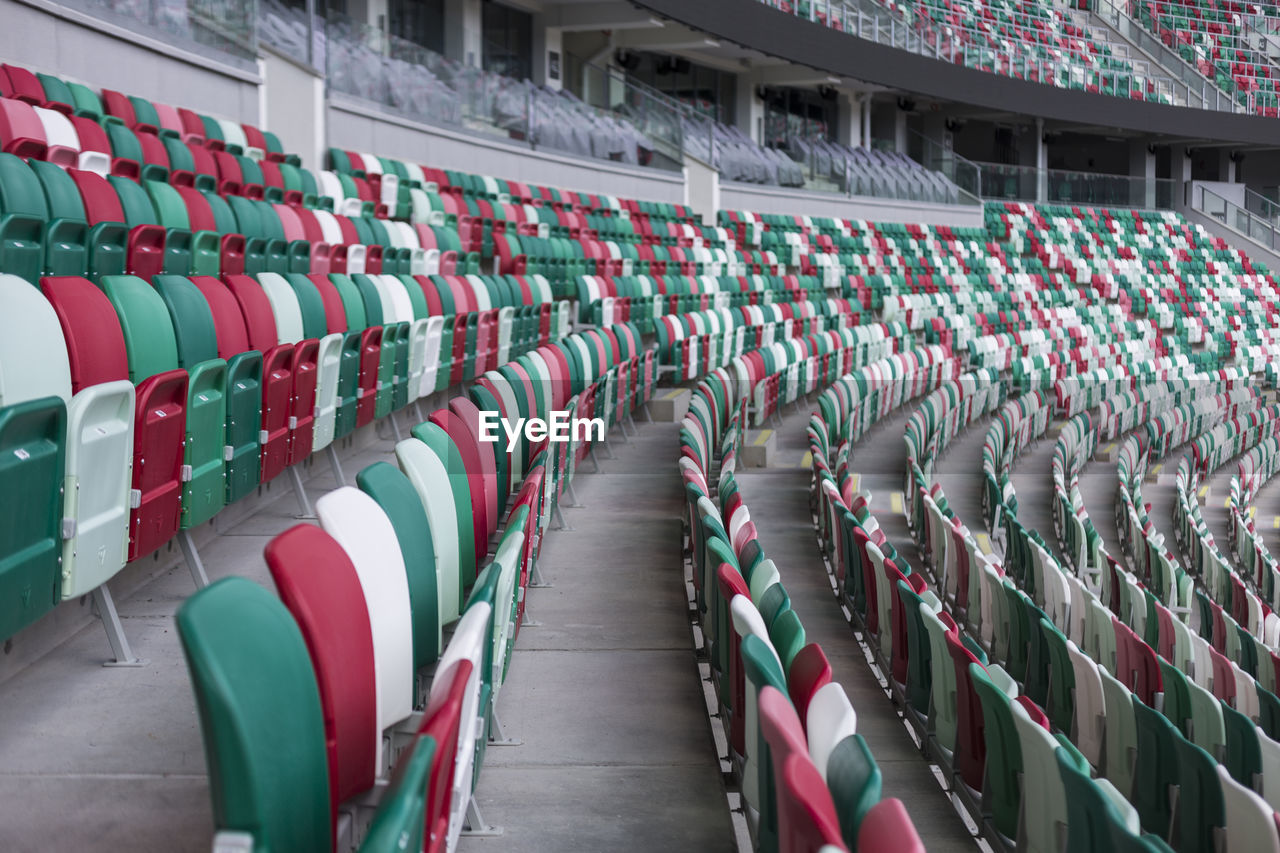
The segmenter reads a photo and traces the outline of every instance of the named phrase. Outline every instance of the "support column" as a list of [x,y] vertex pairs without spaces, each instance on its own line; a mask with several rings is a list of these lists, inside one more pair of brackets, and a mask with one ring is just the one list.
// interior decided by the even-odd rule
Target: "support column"
[[562,29],[545,26],[545,15],[533,16],[532,57],[532,78],[535,83],[557,91],[563,89],[565,60],[562,41],[563,33]]
[[1237,166],[1234,156],[1234,152],[1228,148],[1221,148],[1218,152],[1218,180],[1222,182],[1233,183],[1237,182]]
[[863,146],[869,149],[873,147],[874,140],[872,134],[872,95],[869,93],[863,96],[861,106],[862,133],[861,137]]
[[837,141],[842,144],[857,148],[863,144],[862,129],[863,122],[862,115],[862,100],[863,96],[857,93],[841,92],[839,97],[837,109]]
[[1036,199],[1037,203],[1043,203],[1047,200],[1048,192],[1048,179],[1047,175],[1048,163],[1047,143],[1045,141],[1044,133],[1043,118],[1037,117],[1035,123],[1034,140],[1036,155]]
[[446,0],[444,14],[444,44],[446,57],[473,67],[480,67],[483,62],[482,39],[482,5],[480,0]]
[[900,108],[895,108],[894,125],[894,141],[895,151],[906,155],[908,148],[908,132],[907,121],[908,113]]
[[1145,139],[1130,140],[1129,161],[1129,174],[1131,178],[1129,198],[1132,205],[1149,209],[1156,207],[1156,159],[1154,146]]
[[749,74],[739,74],[736,79],[734,113],[734,125],[754,142],[760,144],[763,138],[764,103],[756,94],[756,83]]

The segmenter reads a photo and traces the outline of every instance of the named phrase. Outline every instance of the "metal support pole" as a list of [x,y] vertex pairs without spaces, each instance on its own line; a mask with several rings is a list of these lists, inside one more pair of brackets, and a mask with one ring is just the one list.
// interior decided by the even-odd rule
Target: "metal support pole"
[[343,487],[347,485],[345,478],[334,444],[330,443],[326,448],[327,453],[338,487]]
[[209,585],[208,578],[189,530],[182,530],[178,536],[179,544],[197,589],[201,589]]
[[107,635],[114,659],[103,663],[106,667],[143,667],[149,662],[135,656],[123,631],[122,625],[112,597],[106,585],[102,584],[93,591],[93,600]]
[[301,477],[297,465],[289,466],[288,470],[294,487],[295,495],[299,509],[299,514],[297,517],[301,519],[307,519],[316,518],[307,494]]

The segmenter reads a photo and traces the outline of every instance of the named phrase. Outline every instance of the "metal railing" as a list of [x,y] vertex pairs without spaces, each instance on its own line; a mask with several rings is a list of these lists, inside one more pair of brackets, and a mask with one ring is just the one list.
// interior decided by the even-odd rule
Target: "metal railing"
[[976,164],[981,170],[982,178],[981,195],[987,200],[997,200],[1078,204],[1149,209],[1168,209],[1174,207],[1176,182],[1172,180],[1053,169],[1040,169],[1036,167],[983,162]]
[[[1275,252],[1280,246],[1280,206],[1261,196],[1246,190],[1246,207],[1242,207],[1201,184],[1190,184],[1192,208],[1223,223],[1227,227],[1248,237],[1263,246]],[[1251,196],[1257,201],[1265,203],[1265,212],[1247,209]]]

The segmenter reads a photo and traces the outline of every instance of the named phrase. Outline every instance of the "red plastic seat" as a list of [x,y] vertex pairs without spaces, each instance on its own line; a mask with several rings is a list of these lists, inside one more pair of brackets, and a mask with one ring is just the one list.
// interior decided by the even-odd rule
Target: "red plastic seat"
[[292,414],[294,345],[279,343],[273,314],[269,300],[259,284],[248,275],[223,275],[223,281],[234,296],[242,312],[250,348],[263,353],[263,382],[261,464],[261,482],[268,482],[283,471],[288,464],[290,433],[290,418]]
[[[182,471],[189,375],[182,369],[161,372],[135,382],[136,397],[129,554],[129,561],[151,554],[178,533],[181,514]],[[116,311],[108,297],[87,279],[76,277],[45,277],[40,286],[61,320],[72,366],[73,388],[121,379],[130,379],[124,335]]]
[[895,798],[888,798],[880,801],[869,809],[863,819],[858,831],[857,849],[861,851],[893,851],[897,853],[925,853],[925,847],[921,841],[902,801]]
[[363,426],[373,422],[376,411],[376,399],[378,387],[378,373],[382,347],[383,326],[371,326],[363,330],[361,340],[360,368],[358,381],[357,426]]
[[[730,745],[738,756],[745,755],[745,674],[740,655],[741,638],[731,624],[726,631],[729,647],[727,656],[729,669],[728,673],[730,692],[728,704],[731,712],[729,732]],[[730,606],[734,597],[740,595],[751,597],[745,580],[739,572],[727,563],[721,563],[717,569],[717,579],[726,614],[730,612]]]
[[[489,525],[488,504],[479,449],[461,417],[447,408],[430,413],[428,420],[443,429],[460,454],[464,468],[463,472],[450,472],[451,477],[465,473],[471,506],[474,547],[477,560],[481,561],[488,552]],[[465,583],[470,583],[473,578],[464,578]]]
[[45,159],[46,150],[46,138],[43,124],[31,104],[11,98],[0,98],[0,150],[25,158]]
[[306,642],[318,684],[327,742],[331,804],[335,807],[344,800],[373,787],[377,773],[375,744],[381,735],[378,726],[372,630],[359,577],[345,550],[327,533],[314,525],[298,525],[275,537],[265,548],[265,559],[282,601],[293,615]]
[[473,667],[469,660],[459,660],[444,671],[435,674],[428,703],[418,734],[432,737],[436,743],[427,795],[425,853],[439,853],[446,849],[450,811],[457,755],[457,747],[463,704]]
[[823,850],[847,850],[843,842],[834,802],[827,786],[816,767],[806,754],[793,754],[788,757],[782,766],[781,778],[778,783],[779,837],[779,853],[818,853]]
[[44,88],[34,73],[27,69],[6,63],[0,66],[0,83],[7,82],[6,97],[18,99],[34,106],[47,106],[52,109],[57,107],[47,103]]
[[820,645],[816,643],[809,643],[796,654],[787,673],[787,687],[801,722],[807,732],[807,713],[810,702],[818,690],[832,680],[831,666]]
[[969,787],[976,791],[982,790],[986,751],[985,746],[984,717],[978,694],[973,688],[969,670],[970,664],[981,662],[960,642],[958,634],[947,632],[945,639],[956,673],[956,700],[957,732],[954,759],[955,770]]
[[474,488],[481,487],[485,502],[487,538],[496,532],[500,518],[500,511],[506,507],[500,505],[501,495],[507,494],[509,484],[499,482],[495,453],[506,453],[507,442],[504,438],[497,442],[486,442],[481,439],[480,424],[480,409],[470,400],[463,397],[455,397],[449,401],[449,411],[455,415],[465,430],[465,435],[459,437],[473,444],[479,458],[480,467],[477,471],[468,473]]

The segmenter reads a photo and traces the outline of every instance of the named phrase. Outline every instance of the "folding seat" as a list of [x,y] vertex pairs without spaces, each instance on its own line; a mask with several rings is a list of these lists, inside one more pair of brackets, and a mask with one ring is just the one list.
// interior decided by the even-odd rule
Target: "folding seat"
[[1070,751],[1061,747],[1056,753],[1058,769],[1066,797],[1068,818],[1067,822],[1066,853],[1089,853],[1116,849],[1112,843],[1113,828],[1136,836],[1141,830],[1137,813],[1129,802],[1104,778],[1090,779],[1087,769],[1080,766]]
[[947,697],[956,693],[955,680],[955,668],[951,663],[946,636],[957,631],[954,621],[947,612],[922,609],[921,614],[929,639],[932,664],[931,695],[936,698],[931,701],[930,732],[937,746],[949,757],[955,748],[957,719],[955,703],[941,700],[937,697]]
[[1015,713],[1012,719],[1021,743],[1023,766],[1023,798],[1025,846],[1027,850],[1055,853],[1061,849],[1068,831],[1068,804],[1061,774],[1058,770],[1057,752],[1064,749],[1073,755],[1071,759],[1083,771],[1087,772],[1087,765],[1084,759],[1061,734],[1055,738],[1048,730],[1046,717],[1039,723],[1026,714]]
[[[83,279],[53,278],[43,280],[46,295],[57,307],[75,363],[84,365],[84,377],[91,384],[128,378],[136,387],[129,553],[130,560],[150,554],[178,532],[181,514],[183,450],[185,440],[188,375],[177,367],[176,345],[170,320],[162,304],[139,306],[132,297],[132,282],[118,277],[106,277],[103,282],[107,296]],[[103,312],[117,322],[104,327]]]
[[[811,703],[817,693],[831,681],[831,667],[818,643],[810,643],[798,653],[788,674],[788,693],[796,707],[798,715],[808,731],[808,711]],[[721,597],[727,604],[733,596],[725,593],[725,585],[721,581]],[[745,580],[738,574],[738,584],[745,587]],[[821,772],[825,763],[814,759]],[[725,571],[725,566],[720,566],[717,571],[721,572]]]
[[[137,345],[143,337],[172,335],[177,358],[169,364],[188,373],[188,391],[183,459],[182,514],[179,528],[185,530],[210,520],[224,505],[226,496],[225,460],[227,411],[227,364],[218,355],[216,329],[206,300],[190,280],[179,276],[157,276],[154,291],[137,278],[112,277],[108,292],[119,314],[131,317],[125,328],[126,344]],[[54,299],[51,288],[65,288],[64,302],[71,305],[86,285],[82,278],[65,282],[46,283],[46,292]]]
[[1176,731],[1168,719],[1136,698],[1132,702],[1136,736],[1136,759],[1133,777],[1141,782],[1133,786],[1131,796],[1145,830],[1167,837],[1171,826],[1172,817],[1171,788],[1178,784],[1178,755],[1175,750]]
[[881,772],[862,735],[853,734],[838,742],[830,753],[825,770],[825,779],[833,800],[845,845],[855,850],[860,826],[865,815],[881,798]]
[[[19,157],[0,152],[0,267],[33,283],[39,278],[44,266],[43,244],[45,223],[49,218],[47,204],[40,184],[35,175]],[[10,99],[0,99],[0,104],[15,104],[26,106]]]
[[957,634],[948,632],[944,637],[948,654],[955,668],[957,734],[953,765],[956,773],[970,789],[976,792],[981,790],[986,762],[986,741],[982,736],[983,712],[978,695],[974,689],[969,664],[980,663],[970,650],[962,644]]
[[[315,507],[322,528],[342,546],[355,568],[367,607],[372,636],[377,696],[378,732],[386,732],[412,715],[415,673],[413,665],[413,631],[407,575],[394,529],[386,515],[372,498],[353,487],[342,487],[321,497]],[[388,767],[395,745],[385,734],[377,740],[377,767]]]
[[[223,284],[236,300],[243,318],[249,346],[262,354],[262,434],[260,457],[260,481],[268,482],[284,470],[289,461],[290,417],[294,414],[293,399],[295,348],[293,344],[280,342],[270,301],[259,283],[245,275],[223,275]],[[314,378],[314,361],[310,361],[310,373]]]
[[472,669],[464,698],[461,720],[476,723],[460,728],[457,749],[457,757],[448,827],[448,847],[452,850],[462,829],[464,813],[469,813],[471,826],[475,829],[482,828],[473,799],[477,756],[486,735],[484,722],[488,717],[488,709],[482,706],[482,668],[488,629],[492,615],[488,603],[480,602],[468,608],[459,621],[454,633],[437,666],[437,671],[446,671],[459,662],[470,662]]
[[981,704],[986,744],[986,771],[982,800],[984,812],[989,814],[994,830],[1010,840],[1017,838],[1023,786],[1018,783],[1024,776],[1023,752],[1015,717],[1027,717],[1026,711],[992,680],[981,665],[971,663],[969,672],[973,687]]
[[1192,741],[1218,760],[1222,760],[1226,750],[1226,733],[1222,703],[1210,693],[1194,681],[1188,681],[1187,684],[1191,714],[1190,728]]
[[226,361],[226,406],[227,410],[226,447],[226,503],[230,505],[255,489],[260,481],[260,436],[263,413],[263,362],[261,352],[251,349],[243,312],[233,293],[218,279],[206,276],[197,276],[190,279],[204,297],[213,318],[219,357]]
[[[178,610],[177,625],[193,686],[204,738],[217,834],[214,845],[299,852],[332,849],[334,843],[325,724],[317,684],[302,634],[282,603],[259,585],[242,578],[226,578],[195,595]],[[403,770],[382,795],[367,849],[389,837],[409,839],[422,836],[423,806],[435,743],[428,737],[417,738]]]
[[1222,714],[1225,731],[1225,753],[1221,759],[1222,763],[1236,780],[1249,787],[1256,787],[1258,778],[1262,770],[1262,758],[1258,740],[1258,730],[1249,717],[1224,702],[1222,702]]
[[[320,343],[319,337],[307,335],[304,327],[301,303],[294,287],[279,273],[267,272],[259,275],[258,282],[270,305],[275,321],[278,344],[293,344],[293,359],[290,365],[292,385],[288,416],[289,437],[286,465],[294,466],[310,455],[313,446],[315,427],[315,414],[325,403],[317,398]],[[318,322],[318,318],[312,322],[313,332]]]
[[[447,454],[438,453],[424,441],[415,437],[397,443],[395,450],[399,466],[412,483],[425,509],[431,538],[438,597],[440,625],[447,625],[457,620],[461,613],[466,583],[463,579],[462,552],[464,548],[471,551],[471,561],[474,565],[473,537],[469,528],[470,520],[457,518],[458,507],[451,492],[446,493],[438,486],[451,478]],[[433,436],[433,441],[442,449],[447,436]],[[468,527],[463,535],[464,523]]]
[[[744,633],[740,649],[747,686],[745,724],[746,761],[742,773],[743,795],[749,807],[759,815],[758,844],[762,849],[776,847],[777,837],[773,810],[776,804],[772,787],[773,777],[760,717],[759,696],[765,687],[773,687],[781,691],[785,689],[785,680],[779,660],[767,639],[756,633]],[[742,596],[735,596],[734,604],[740,608]],[[735,627],[739,626],[738,613],[735,609]]]
[[831,683],[817,691],[808,709],[807,729],[808,753],[824,779],[830,754],[837,744],[856,732],[857,716],[840,684]]
[[1221,786],[1216,773],[1217,763],[1208,753],[1175,732],[1173,739],[1176,756],[1178,793],[1176,814],[1177,834],[1177,850],[1215,850],[1217,838],[1225,832],[1225,810]]
[[880,801],[868,810],[859,828],[857,849],[865,851],[882,850],[893,850],[902,853],[924,853],[925,848],[919,837],[902,801],[895,798],[888,798]]
[[328,533],[312,525],[298,525],[271,539],[263,553],[280,597],[294,617],[306,643],[316,677],[326,733],[331,807],[336,821],[338,804],[371,788],[379,772],[377,749],[381,742],[376,705],[373,635],[359,577],[347,553]]

